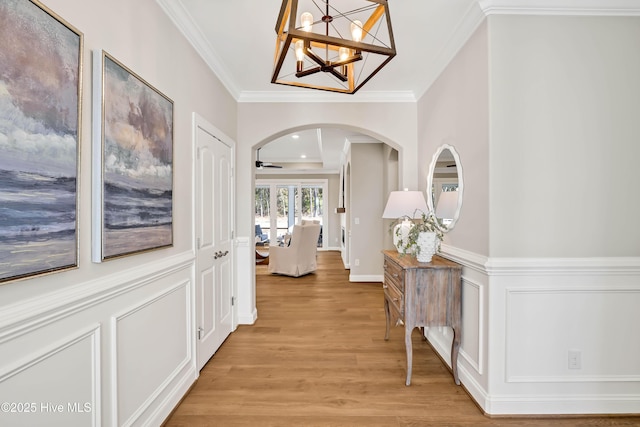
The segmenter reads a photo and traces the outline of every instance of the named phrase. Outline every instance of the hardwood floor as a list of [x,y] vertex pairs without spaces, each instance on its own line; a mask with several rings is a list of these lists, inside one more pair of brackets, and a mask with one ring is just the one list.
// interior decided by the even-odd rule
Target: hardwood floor
[[627,417],[529,418],[489,418],[483,415],[463,388],[455,385],[450,372],[416,330],[413,335],[414,357],[412,384],[405,387],[406,363],[402,327],[393,328],[389,341],[384,341],[385,323],[381,283],[349,283],[338,252],[321,252],[318,256],[319,267],[316,273],[299,278],[268,275],[266,265],[256,265],[256,276],[258,319],[254,325],[238,327],[203,369],[199,380],[167,421],[165,426],[280,426],[364,426],[368,427],[455,426],[639,426],[640,418]]

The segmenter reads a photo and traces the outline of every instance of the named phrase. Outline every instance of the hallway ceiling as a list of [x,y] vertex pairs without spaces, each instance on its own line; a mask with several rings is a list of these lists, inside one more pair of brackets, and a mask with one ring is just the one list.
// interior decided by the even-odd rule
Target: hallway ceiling
[[[272,72],[276,38],[275,27],[282,0],[156,0],[218,76],[232,95],[240,101],[282,99],[286,97],[305,100],[322,99],[349,101],[362,101],[374,98],[414,101],[422,94],[459,47],[483,19],[477,0],[389,0],[389,7],[397,53],[395,57],[355,95],[336,94],[322,91],[277,85],[270,82]],[[353,0],[331,0],[334,6]],[[325,0],[316,0],[319,4]]]
[[[460,34],[471,33],[481,21],[481,13],[476,0],[388,0],[397,52],[396,57],[354,95],[339,94],[272,84],[270,80],[272,71],[276,37],[275,26],[282,0],[156,0],[220,79],[229,92],[240,102],[284,100],[302,101],[364,102],[382,100],[413,102],[420,97],[468,36],[460,38]],[[260,173],[285,173],[295,169],[310,172],[334,172],[338,170],[346,139],[363,142],[371,139],[352,132],[333,128],[322,128],[296,132],[300,136],[297,141],[287,135],[264,146],[260,152],[260,161],[284,165],[283,169],[264,168]],[[334,4],[347,0],[333,0]]]
[[[488,14],[534,14],[611,15],[638,14],[637,0],[388,0],[397,53],[396,57],[354,95],[343,94],[271,84],[275,46],[275,27],[282,0],[155,0],[219,78],[231,95],[239,102],[377,102],[381,101],[416,102],[424,93]],[[292,164],[304,154],[315,163],[321,161],[325,170],[332,170],[339,162],[345,139],[359,140],[364,136],[340,130],[323,128],[319,133],[316,129],[299,132],[301,138],[294,145],[289,134],[268,144],[261,149],[260,160],[267,162]],[[330,0],[335,4],[351,0]]]

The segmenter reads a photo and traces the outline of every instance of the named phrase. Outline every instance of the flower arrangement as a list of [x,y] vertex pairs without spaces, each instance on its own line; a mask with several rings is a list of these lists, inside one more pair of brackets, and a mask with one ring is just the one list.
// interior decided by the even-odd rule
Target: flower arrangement
[[418,258],[422,249],[419,243],[421,233],[435,233],[435,243],[434,252],[440,250],[440,245],[443,239],[443,233],[437,226],[438,221],[433,212],[425,213],[421,211],[421,221],[415,223],[413,227],[411,227],[408,233],[404,236],[399,233],[400,229],[396,229],[396,235],[401,242],[401,246],[405,249],[405,253],[414,253]]

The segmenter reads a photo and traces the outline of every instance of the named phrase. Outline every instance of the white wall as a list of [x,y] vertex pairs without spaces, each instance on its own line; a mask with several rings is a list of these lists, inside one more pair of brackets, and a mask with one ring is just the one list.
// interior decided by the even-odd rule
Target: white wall
[[353,282],[382,282],[384,275],[383,265],[384,261],[382,253],[384,236],[382,215],[386,198],[383,179],[384,161],[383,152],[384,144],[376,143],[355,143],[350,146],[349,160],[351,165],[351,177],[349,190],[351,211],[348,215],[350,222],[351,239],[350,254],[351,263],[349,280]]
[[252,184],[254,171],[253,156],[253,149],[279,136],[299,129],[329,125],[358,131],[386,143],[395,148],[402,148],[400,164],[401,174],[405,186],[416,185],[417,175],[417,166],[414,160],[417,148],[416,133],[416,114],[415,105],[411,103],[240,103],[238,107],[238,147],[237,188],[239,195],[246,194],[238,197],[238,235],[253,235],[253,217],[251,207],[253,197]]
[[[487,333],[488,323],[488,279],[484,266],[489,248],[489,216],[488,199],[489,177],[489,79],[487,25],[482,24],[418,102],[418,139],[419,189],[426,191],[429,166],[438,147],[445,143],[453,146],[459,154],[464,185],[463,203],[459,218],[454,229],[446,234],[442,248],[445,255],[463,265],[463,315],[462,340],[459,361],[460,379],[477,401],[482,402],[489,384],[489,375],[487,368],[489,337]],[[450,350],[452,335],[450,329],[432,328],[429,332],[429,339],[445,360],[450,360]]]
[[[490,380],[486,406],[491,413],[640,413],[640,336],[633,329],[640,321],[640,228],[634,219],[640,214],[640,198],[632,196],[634,183],[640,182],[640,169],[635,165],[640,154],[640,123],[637,118],[640,101],[640,17],[489,16],[490,71],[490,258],[486,266],[490,276],[489,296]],[[581,351],[581,369],[568,369],[568,355],[571,350]]]
[[[416,112],[414,103],[359,103],[342,102],[338,103],[238,103],[238,125],[236,177],[237,193],[237,236],[253,240],[254,226],[253,206],[254,196],[255,149],[280,136],[297,130],[325,125],[354,130],[370,136],[400,150],[400,175],[406,186],[417,185],[417,166],[413,160],[417,148],[416,131]],[[241,306],[255,306],[255,265],[249,263],[244,267],[248,273],[246,280],[238,280],[238,298]],[[256,318],[248,313],[239,313],[239,323],[252,323]],[[246,247],[242,253],[243,248],[239,248],[239,258],[251,259],[250,248]],[[348,218],[349,212],[342,217]],[[239,270],[244,269],[239,264]]]
[[[0,400],[63,404],[66,413],[54,416],[41,410],[29,418],[0,413],[0,425],[62,426],[159,424],[178,401],[197,376],[194,362],[193,279],[192,116],[194,110],[228,135],[236,135],[236,103],[153,0],[72,1],[64,0],[45,0],[46,6],[84,33],[82,117],[80,149],[79,200],[79,267],[74,270],[16,282],[0,286]],[[91,115],[92,93],[91,52],[94,48],[105,50],[174,101],[174,247],[97,264],[91,263]],[[90,403],[91,413],[70,414],[67,410],[67,402]]]
[[489,177],[489,79],[487,28],[483,23],[418,103],[418,135],[419,141],[418,154],[419,188],[426,192],[429,167],[436,149],[445,143],[451,145],[459,153],[464,183],[464,197],[460,216],[453,230],[446,233],[444,243],[484,256],[489,255],[489,210],[488,199]]
[[[629,195],[629,189],[640,180],[640,171],[633,165],[639,154],[640,127],[635,112],[640,111],[640,20],[634,17],[489,16],[419,102],[419,159],[425,170],[436,147],[445,141],[460,151],[465,191],[460,220],[445,238],[444,255],[463,264],[463,337],[460,369],[462,382],[488,414],[639,413],[640,338],[632,329],[640,320],[640,244],[640,228],[632,221],[607,221],[607,214],[621,211],[626,219],[638,216],[640,199]],[[437,350],[448,361],[451,333],[433,329],[428,335]],[[568,369],[569,351],[581,352],[581,368]]]
[[637,114],[640,108],[640,21],[638,17],[561,17],[491,16],[491,80],[491,257],[589,257],[640,256],[640,227],[631,219],[640,217],[640,198],[633,196],[634,184],[640,182],[640,169],[636,166],[640,153],[640,121]]
[[[632,187],[640,177],[634,162],[638,158],[640,47],[639,18],[598,18],[493,16],[479,29],[418,104],[306,103],[262,103],[238,105],[152,0],[73,1],[49,0],[45,4],[84,33],[83,113],[79,185],[80,264],[78,269],[0,286],[0,402],[21,399],[60,403],[90,403],[91,413],[62,415],[54,421],[46,412],[29,418],[0,419],[0,424],[53,425],[121,425],[159,424],[196,377],[193,335],[193,255],[191,113],[195,112],[237,141],[237,250],[240,323],[250,323],[256,317],[252,256],[253,148],[285,132],[324,124],[356,129],[399,149],[400,187],[425,188],[429,160],[436,147],[445,141],[459,149],[465,182],[465,201],[457,228],[445,237],[445,254],[464,264],[464,328],[460,372],[464,384],[488,413],[639,412],[639,337],[631,328],[639,323],[640,229],[633,220],[640,212]],[[90,262],[91,49],[104,49],[174,101],[174,247],[97,264]],[[446,361],[451,335],[435,329],[429,337]],[[582,370],[567,370],[567,350],[582,350]],[[602,226],[609,212],[623,212]]]

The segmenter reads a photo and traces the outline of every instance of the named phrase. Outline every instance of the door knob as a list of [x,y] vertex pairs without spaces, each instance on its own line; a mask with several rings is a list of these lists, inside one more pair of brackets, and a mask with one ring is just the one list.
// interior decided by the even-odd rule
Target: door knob
[[221,258],[225,256],[230,252],[227,250],[224,252],[220,251],[216,251],[214,254],[214,259],[216,259]]

